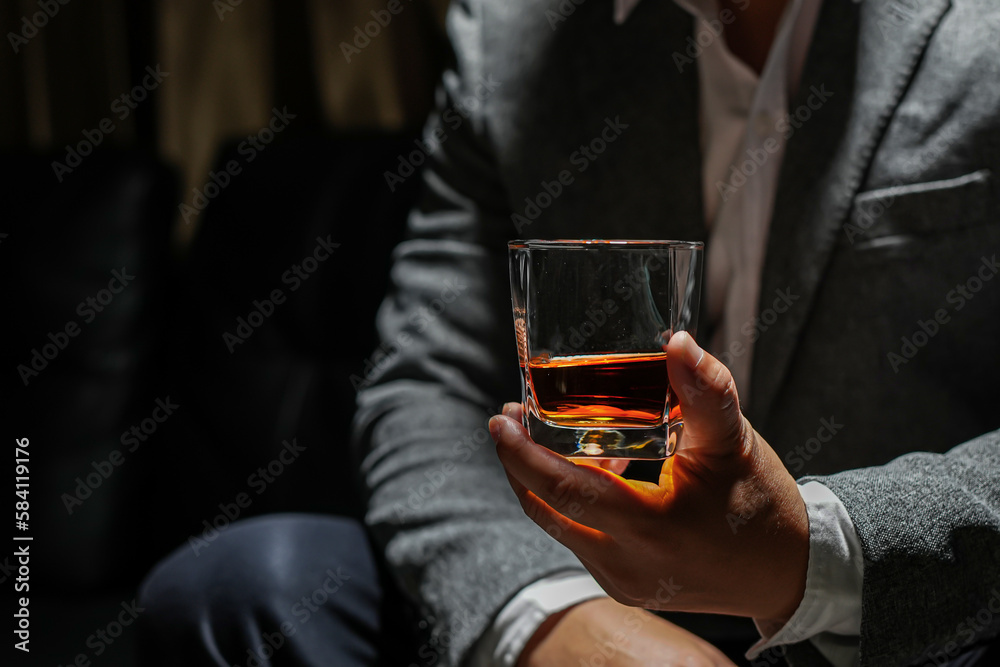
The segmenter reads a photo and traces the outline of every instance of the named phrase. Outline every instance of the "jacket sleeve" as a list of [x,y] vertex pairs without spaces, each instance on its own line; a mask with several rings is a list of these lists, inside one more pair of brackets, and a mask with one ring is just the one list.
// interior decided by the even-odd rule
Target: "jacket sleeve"
[[498,175],[482,110],[489,104],[489,88],[504,85],[479,68],[476,19],[462,2],[454,4],[449,16],[449,28],[456,51],[456,66],[444,74],[436,115],[425,130],[424,147],[423,196],[408,222],[408,237],[395,251],[389,292],[379,312],[378,327],[382,342],[361,385],[354,430],[368,502],[366,521],[397,580],[431,624],[431,636],[420,649],[420,659],[439,657],[441,665],[458,665],[503,605],[524,586],[551,573],[583,568],[578,559],[524,516],[499,463],[485,422],[505,401],[520,400],[505,242],[515,234],[503,185]]
[[[942,454],[912,453],[880,467],[852,470],[824,477],[806,478],[823,483],[841,499],[851,516],[862,545],[864,560],[860,648],[861,665],[943,664],[981,642],[994,640],[1000,632],[1000,431],[991,432]],[[794,664],[810,664],[809,659],[795,661],[796,647],[790,647],[789,656]]]

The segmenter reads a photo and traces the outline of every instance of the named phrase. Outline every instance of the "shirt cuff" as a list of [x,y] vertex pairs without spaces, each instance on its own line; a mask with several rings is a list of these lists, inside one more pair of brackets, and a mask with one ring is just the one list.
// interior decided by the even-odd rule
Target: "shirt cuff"
[[857,664],[860,631],[863,576],[864,564],[861,543],[845,506],[830,489],[818,482],[810,482],[798,487],[807,509],[810,537],[806,587],[801,603],[787,623],[777,628],[765,621],[754,620],[762,637],[747,653],[746,657],[752,660],[766,650],[779,646],[810,640],[821,654],[836,667]]
[[584,601],[600,597],[607,597],[607,594],[590,574],[578,571],[567,571],[545,577],[527,586],[515,595],[502,609],[491,626],[475,645],[467,667],[513,667],[530,639],[548,617]]

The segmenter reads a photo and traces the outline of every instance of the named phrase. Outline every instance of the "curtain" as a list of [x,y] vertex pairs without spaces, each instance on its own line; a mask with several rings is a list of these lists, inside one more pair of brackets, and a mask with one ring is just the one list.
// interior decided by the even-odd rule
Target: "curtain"
[[417,128],[431,109],[435,82],[448,53],[443,28],[446,0],[63,0],[2,0],[0,10],[7,45],[0,49],[0,148],[57,151],[97,137],[108,146],[145,148],[156,152],[180,170],[186,193],[204,184],[220,143],[256,132],[267,125],[275,108],[293,112],[297,131]]

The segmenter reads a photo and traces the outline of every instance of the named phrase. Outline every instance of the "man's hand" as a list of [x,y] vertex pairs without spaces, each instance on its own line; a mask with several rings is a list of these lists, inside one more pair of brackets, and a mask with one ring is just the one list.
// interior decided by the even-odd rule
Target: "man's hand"
[[518,420],[496,415],[489,424],[501,462],[526,514],[574,552],[613,598],[629,606],[730,614],[784,623],[798,606],[804,593],[809,543],[808,521],[805,507],[794,481],[777,455],[741,414],[736,389],[727,367],[699,348],[687,333],[677,333],[667,345],[668,372],[674,395],[680,400],[685,433],[674,456],[664,461],[658,484],[623,479],[600,467],[578,465],[532,442]]
[[608,598],[599,598],[579,604],[554,617],[540,629],[522,654],[517,667],[550,667],[554,665],[604,665],[608,667],[647,667],[651,665],[684,665],[688,667],[733,667],[733,663],[711,644],[683,629],[646,611],[624,606]]

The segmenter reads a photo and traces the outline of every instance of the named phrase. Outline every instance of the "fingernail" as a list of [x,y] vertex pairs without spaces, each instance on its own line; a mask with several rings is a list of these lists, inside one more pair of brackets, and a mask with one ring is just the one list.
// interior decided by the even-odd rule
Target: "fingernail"
[[508,402],[503,405],[502,412],[503,416],[509,416],[510,413],[517,404],[512,402]]
[[501,429],[501,418],[498,416],[493,416],[489,421],[488,425],[491,436],[495,443],[499,440]]
[[689,333],[683,331],[675,334],[681,341],[683,361],[689,369],[695,370],[702,360],[705,353],[703,349],[699,347],[693,338]]

